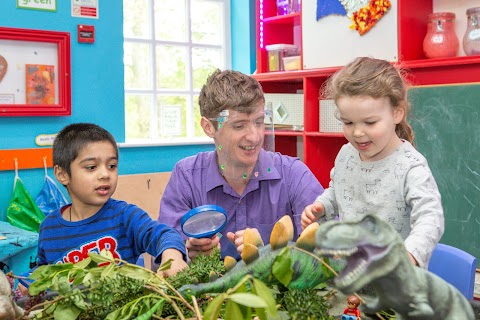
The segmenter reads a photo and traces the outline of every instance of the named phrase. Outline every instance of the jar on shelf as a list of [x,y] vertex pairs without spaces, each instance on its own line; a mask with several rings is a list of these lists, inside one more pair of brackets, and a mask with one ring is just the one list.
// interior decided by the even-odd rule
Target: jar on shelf
[[436,13],[432,13],[428,15],[428,20],[427,33],[424,39],[423,48],[424,53],[427,58],[436,58],[453,57],[457,55],[459,45],[459,41],[455,31],[455,14],[451,12],[438,12]]
[[468,8],[466,12],[467,18],[467,28],[463,38],[463,50],[467,56],[474,55],[480,55],[480,7]]

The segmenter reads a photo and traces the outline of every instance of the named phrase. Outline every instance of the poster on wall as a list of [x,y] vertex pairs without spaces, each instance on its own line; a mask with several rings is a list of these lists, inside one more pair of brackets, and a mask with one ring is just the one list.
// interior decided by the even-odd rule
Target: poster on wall
[[54,65],[26,64],[25,68],[26,72],[26,104],[47,104],[51,105],[55,103],[55,78]]
[[71,13],[72,17],[99,19],[98,0],[72,0],[71,3]]
[[182,105],[167,105],[165,106],[161,106],[161,115],[160,119],[161,119],[160,123],[161,135],[164,136],[177,136],[182,134]]

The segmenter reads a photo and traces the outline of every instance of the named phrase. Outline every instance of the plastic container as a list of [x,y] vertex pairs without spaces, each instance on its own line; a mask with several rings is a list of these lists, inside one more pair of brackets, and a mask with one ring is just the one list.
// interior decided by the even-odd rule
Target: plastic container
[[299,70],[301,69],[300,60],[300,56],[286,56],[288,57],[283,57],[283,62],[284,70],[286,71]]
[[298,49],[296,45],[288,44],[273,44],[268,46],[267,44],[266,49],[268,53],[268,67],[269,71],[285,71],[283,58],[285,57],[298,56]]
[[480,55],[480,7],[468,8],[466,12],[467,18],[467,28],[463,38],[463,50],[467,56],[476,55]]
[[297,12],[300,12],[301,6],[301,0],[276,0],[277,10],[277,15],[284,15]]
[[427,33],[424,39],[423,46],[424,53],[427,58],[436,58],[453,57],[457,55],[459,43],[455,30],[455,14],[451,12],[438,12],[436,13],[429,14],[428,21]]

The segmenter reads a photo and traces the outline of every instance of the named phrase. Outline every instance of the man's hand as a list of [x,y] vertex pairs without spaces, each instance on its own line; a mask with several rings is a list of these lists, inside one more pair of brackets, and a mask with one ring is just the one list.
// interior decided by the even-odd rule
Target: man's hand
[[313,204],[306,206],[303,212],[302,211],[301,220],[302,230],[306,228],[306,227],[314,222],[315,222],[321,217],[325,215],[325,210],[324,205],[320,202],[314,202]]
[[175,249],[167,249],[163,251],[161,260],[161,264],[162,264],[166,262],[170,259],[172,260],[170,269],[163,271],[158,271],[157,273],[164,276],[164,277],[168,277],[173,275],[175,274],[186,267],[188,267],[187,263],[185,262],[183,258],[183,254],[179,251]]
[[188,254],[189,260],[193,260],[199,255],[210,255],[214,248],[218,247],[220,250],[220,239],[216,234],[211,238],[198,238],[200,239],[190,237],[186,242],[186,246]]
[[[227,238],[236,246],[237,250],[237,252],[241,255],[243,251],[244,245],[244,236],[245,230],[241,230],[234,233],[232,232],[228,232],[227,234]],[[250,230],[257,233],[259,238],[261,238],[260,234],[258,230],[254,228],[250,228]]]

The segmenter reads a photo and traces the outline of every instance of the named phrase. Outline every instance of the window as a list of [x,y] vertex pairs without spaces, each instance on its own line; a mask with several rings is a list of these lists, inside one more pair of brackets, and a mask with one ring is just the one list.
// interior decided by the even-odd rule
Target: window
[[209,74],[217,68],[224,69],[230,66],[230,25],[229,20],[230,12],[230,0],[124,0],[124,51],[126,143],[173,142],[202,140],[206,137],[200,125],[200,115],[198,105],[198,95]]

